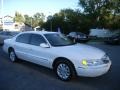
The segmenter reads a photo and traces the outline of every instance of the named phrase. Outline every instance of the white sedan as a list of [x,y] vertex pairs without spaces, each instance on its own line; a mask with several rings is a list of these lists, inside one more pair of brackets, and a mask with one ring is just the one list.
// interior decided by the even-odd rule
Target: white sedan
[[76,44],[72,42],[64,36],[56,32],[49,32],[41,31],[43,32],[38,31],[34,32],[35,31],[30,31],[26,32],[23,32],[10,39],[8,39],[4,41],[3,50],[10,55],[9,56],[9,57],[12,62],[17,61],[19,57],[20,60],[24,60],[38,64],[52,69],[54,70],[59,79],[66,81],[69,80],[77,75],[77,76],[94,77],[100,76],[106,73],[110,69],[111,63],[110,59],[109,58],[104,51],[94,47],[82,44]]

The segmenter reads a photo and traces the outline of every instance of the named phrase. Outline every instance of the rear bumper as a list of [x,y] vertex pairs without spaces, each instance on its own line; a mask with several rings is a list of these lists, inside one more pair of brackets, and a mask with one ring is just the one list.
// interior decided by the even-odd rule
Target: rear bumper
[[110,68],[111,64],[111,62],[107,63],[109,64],[106,64],[98,66],[94,66],[90,67],[91,66],[87,67],[78,67],[76,71],[77,71],[77,75],[80,76],[91,77],[95,77],[100,76],[108,72]]

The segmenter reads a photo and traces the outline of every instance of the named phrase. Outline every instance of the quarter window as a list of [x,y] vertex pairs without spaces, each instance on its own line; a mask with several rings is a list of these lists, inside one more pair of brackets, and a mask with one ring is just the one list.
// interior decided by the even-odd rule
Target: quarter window
[[16,38],[16,42],[24,43],[29,44],[29,42],[31,34],[22,34],[20,35]]

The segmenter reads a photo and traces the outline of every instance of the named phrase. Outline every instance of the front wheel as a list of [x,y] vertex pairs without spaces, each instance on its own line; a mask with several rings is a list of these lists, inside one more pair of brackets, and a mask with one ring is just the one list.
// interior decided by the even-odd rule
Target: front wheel
[[67,81],[71,79],[71,78],[75,76],[75,71],[72,64],[70,62],[66,61],[60,61],[56,63],[55,68],[55,72],[59,79],[64,80],[62,81]]
[[13,49],[12,48],[9,52],[9,57],[12,62],[15,62],[17,59],[16,55]]

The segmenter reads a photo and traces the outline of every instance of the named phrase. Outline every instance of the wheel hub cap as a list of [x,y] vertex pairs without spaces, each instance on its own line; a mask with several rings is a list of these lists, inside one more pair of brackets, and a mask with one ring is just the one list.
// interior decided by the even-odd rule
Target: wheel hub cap
[[10,56],[11,61],[15,61],[15,55],[13,51],[12,53],[11,51]]
[[69,67],[65,64],[59,64],[57,69],[57,73],[60,78],[67,79],[70,75],[70,71]]

